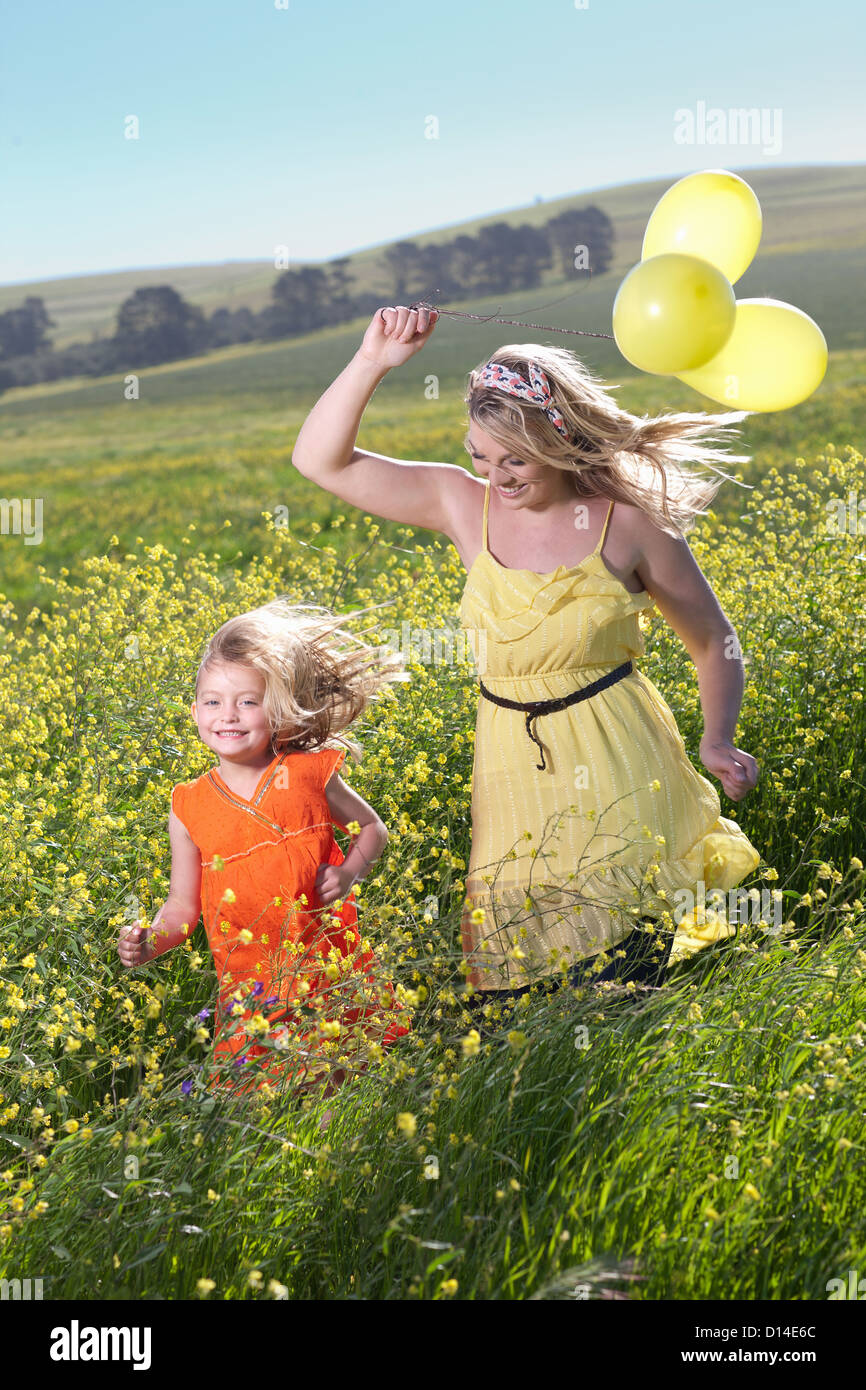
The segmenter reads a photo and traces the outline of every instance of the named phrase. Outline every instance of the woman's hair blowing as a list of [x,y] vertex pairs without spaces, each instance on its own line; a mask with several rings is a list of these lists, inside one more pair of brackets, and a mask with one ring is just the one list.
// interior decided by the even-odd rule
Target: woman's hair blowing
[[[731,454],[698,441],[726,433],[751,412],[678,413],[654,417],[636,417],[618,406],[602,382],[570,350],[536,344],[512,344],[501,347],[484,361],[499,363],[527,378],[529,361],[536,363],[548,377],[553,403],[562,414],[570,439],[564,438],[538,406],[480,382],[482,363],[469,374],[466,398],[470,418],[499,443],[525,461],[549,465],[572,474],[577,497],[601,495],[639,507],[664,531],[677,535],[692,529],[695,514],[707,507],[728,475],[716,465],[748,463],[750,455]],[[699,472],[694,465],[709,467],[712,473]]]

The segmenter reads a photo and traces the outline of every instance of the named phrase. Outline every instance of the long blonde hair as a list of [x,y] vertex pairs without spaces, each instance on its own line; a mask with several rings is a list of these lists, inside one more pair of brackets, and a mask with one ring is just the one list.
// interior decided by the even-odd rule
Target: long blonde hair
[[231,618],[220,627],[207,644],[196,675],[196,697],[203,672],[216,662],[238,663],[255,668],[264,678],[263,708],[271,730],[274,752],[316,750],[331,742],[347,748],[356,762],[362,760],[362,747],[353,739],[337,736],[353,722],[389,681],[410,680],[399,654],[388,649],[372,647],[343,629],[344,624],[367,610],[339,616],[318,605],[293,603],[282,595],[260,607]]
[[[469,374],[466,401],[471,419],[499,443],[525,461],[553,466],[572,475],[577,496],[586,497],[600,495],[641,508],[663,531],[679,536],[692,528],[696,514],[709,505],[724,480],[738,481],[717,467],[719,460],[729,464],[749,463],[751,455],[733,454],[696,442],[704,437],[723,436],[752,412],[736,411],[713,414],[684,412],[654,417],[636,417],[618,406],[602,382],[570,350],[538,344],[511,344],[501,347]],[[480,371],[486,362],[500,363],[528,380],[528,363],[535,362],[549,378],[552,402],[562,414],[570,438],[566,440],[539,406],[480,382]],[[694,466],[707,465],[713,473],[699,472]]]

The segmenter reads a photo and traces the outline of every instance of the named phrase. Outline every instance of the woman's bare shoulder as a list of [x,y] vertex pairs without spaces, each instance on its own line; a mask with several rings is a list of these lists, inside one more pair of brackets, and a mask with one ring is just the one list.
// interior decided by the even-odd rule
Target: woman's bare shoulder
[[470,549],[472,540],[481,525],[486,482],[463,467],[455,466],[449,474],[447,488],[446,515],[447,526],[444,532],[461,554]]
[[616,526],[617,534],[641,547],[666,540],[670,543],[675,543],[683,538],[679,530],[675,536],[671,530],[664,530],[654,515],[644,507],[616,499],[610,526]]

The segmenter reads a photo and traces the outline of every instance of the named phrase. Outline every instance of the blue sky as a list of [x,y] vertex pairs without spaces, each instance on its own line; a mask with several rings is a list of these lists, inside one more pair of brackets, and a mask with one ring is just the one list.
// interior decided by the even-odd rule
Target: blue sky
[[[820,6],[749,0],[589,0],[584,9],[569,0],[150,0],[138,6],[90,0],[5,1],[0,56],[0,284],[91,272],[241,259],[273,260],[274,246],[287,245],[292,260],[317,260],[527,203],[641,179],[672,177],[700,168],[858,162],[864,159],[863,0],[825,0]],[[674,140],[674,111],[705,107],[781,110],[781,149],[769,153],[759,144],[681,145]],[[139,139],[124,139],[125,117],[139,118]],[[424,138],[432,115],[438,122],[438,139]]]

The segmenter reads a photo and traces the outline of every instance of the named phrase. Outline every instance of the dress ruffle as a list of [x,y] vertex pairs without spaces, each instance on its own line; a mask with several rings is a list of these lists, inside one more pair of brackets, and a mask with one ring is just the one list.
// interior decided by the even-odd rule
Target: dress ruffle
[[[668,966],[736,933],[736,925],[707,902],[714,890],[732,890],[757,867],[761,857],[736,822],[720,815],[682,856],[668,860],[653,854],[645,841],[640,863],[604,862],[602,868],[569,880],[567,874],[528,884],[520,859],[501,865],[491,884],[484,882],[484,873],[477,870],[467,878],[467,905],[463,942],[475,952],[473,959],[487,976],[490,983],[504,973],[509,985],[525,983],[535,974],[548,972],[557,959],[566,958],[569,963],[621,945],[639,917],[662,919],[676,910],[675,933]],[[471,927],[471,911],[483,907],[486,921],[478,928]]]
[[[694,883],[702,879],[707,893],[713,890],[727,891],[736,887],[760,863],[760,855],[736,822],[721,815],[713,827],[699,839],[685,858],[663,866],[672,870],[678,870]],[[729,920],[729,915],[719,913],[698,902],[694,908],[679,917],[669,963],[674,963],[736,933],[736,925]],[[661,872],[657,882],[665,887]]]
[[600,555],[592,554],[578,566],[568,568],[561,566],[546,576],[536,576],[538,585],[528,587],[508,578],[510,574],[520,575],[527,573],[497,566],[487,552],[481,552],[476,563],[473,585],[465,589],[460,606],[461,621],[466,625],[482,628],[497,643],[517,642],[524,639],[561,610],[573,607],[575,600],[574,579],[579,578],[581,599],[594,600],[593,621],[596,631],[653,606],[654,601],[648,593],[631,594],[608,569]]

